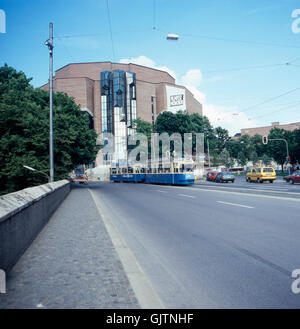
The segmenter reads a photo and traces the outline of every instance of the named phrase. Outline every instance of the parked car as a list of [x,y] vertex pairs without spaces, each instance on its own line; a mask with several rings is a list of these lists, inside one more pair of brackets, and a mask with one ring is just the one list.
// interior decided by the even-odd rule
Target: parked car
[[246,181],[249,182],[250,182],[250,178],[252,174],[253,175],[255,172],[255,168],[249,168],[251,169],[247,169],[245,175]]
[[264,181],[268,181],[271,183],[273,183],[276,179],[276,173],[273,167],[257,167],[255,168],[251,168],[249,172],[247,172],[246,176],[246,180],[249,182],[256,182],[263,183]]
[[232,172],[224,171],[225,172],[218,173],[215,179],[216,182],[222,182],[220,183],[226,182],[227,184],[230,180],[233,184],[235,180],[235,177]]
[[287,183],[293,184],[296,183],[300,183],[300,170],[295,171],[292,175],[290,175],[283,178],[285,179]]
[[211,171],[213,172],[208,172],[207,175],[207,181],[215,181],[216,177],[219,172],[215,171]]

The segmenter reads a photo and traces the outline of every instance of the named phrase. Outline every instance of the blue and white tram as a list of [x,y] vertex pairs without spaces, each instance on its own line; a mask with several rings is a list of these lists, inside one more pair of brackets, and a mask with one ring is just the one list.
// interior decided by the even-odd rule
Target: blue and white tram
[[127,182],[144,183],[155,184],[178,185],[189,185],[194,184],[195,179],[193,169],[193,164],[181,161],[176,162],[171,162],[170,167],[163,167],[161,163],[157,166],[151,166],[147,168],[143,168],[138,166],[128,167],[112,167],[110,173],[110,180],[113,182]]
[[110,168],[110,181],[115,182],[131,182],[140,183],[145,182],[146,179],[145,174],[146,172],[145,168],[143,168],[135,166],[136,167],[114,167]]

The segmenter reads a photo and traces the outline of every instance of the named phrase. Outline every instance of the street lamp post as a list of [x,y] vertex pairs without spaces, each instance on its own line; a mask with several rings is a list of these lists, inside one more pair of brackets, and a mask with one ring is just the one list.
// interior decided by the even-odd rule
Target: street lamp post
[[208,132],[205,128],[204,131],[204,138],[206,134],[207,140],[207,153],[208,157],[209,169],[209,171],[211,167],[210,154],[210,148],[208,134]]
[[49,175],[48,175],[45,173],[34,168],[24,165],[23,166],[23,167],[31,171],[40,173],[46,176],[47,176],[48,180],[49,184],[50,183],[50,179]]
[[49,52],[49,106],[49,148],[50,168],[50,182],[54,182],[54,170],[53,149],[53,47],[54,49],[53,42],[53,23],[49,23],[49,38],[45,43],[46,46],[48,46]]
[[208,155],[209,169],[209,171],[211,166],[210,157],[210,149],[209,144],[209,140],[207,137],[207,147]]

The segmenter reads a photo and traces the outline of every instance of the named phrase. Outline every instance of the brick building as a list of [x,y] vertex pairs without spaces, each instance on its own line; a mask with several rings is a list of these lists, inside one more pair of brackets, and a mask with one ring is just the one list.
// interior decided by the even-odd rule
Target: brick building
[[[73,97],[82,110],[88,113],[93,121],[95,130],[99,134],[107,132],[113,133],[115,137],[115,142],[116,162],[126,156],[126,138],[130,133],[131,126],[132,122],[135,118],[139,117],[146,121],[154,123],[157,116],[160,112],[167,110],[175,113],[180,110],[186,111],[189,113],[198,113],[202,116],[202,105],[196,100],[191,92],[183,86],[176,85],[175,80],[169,73],[159,70],[135,64],[128,64],[105,62],[96,62],[92,63],[75,63],[69,64],[59,69],[55,72],[54,83],[54,92],[64,92]],[[49,89],[48,83],[41,87],[41,89]]]
[[271,129],[275,127],[291,131],[298,129],[300,129],[300,122],[293,123],[280,125],[280,123],[278,122],[274,122],[270,125],[272,126],[266,126],[262,127],[250,128],[241,129],[241,134],[242,136],[247,134],[248,135],[252,137],[253,136],[257,134],[258,134],[262,136],[268,136],[270,132]]

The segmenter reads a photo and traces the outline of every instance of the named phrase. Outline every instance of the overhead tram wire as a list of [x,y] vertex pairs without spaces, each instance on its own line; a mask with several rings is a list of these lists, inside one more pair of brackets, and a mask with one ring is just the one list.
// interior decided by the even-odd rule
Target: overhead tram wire
[[300,90],[300,87],[298,87],[284,93],[274,97],[268,99],[264,101],[253,105],[239,111],[244,113],[250,110],[251,109],[258,107],[262,105],[270,102],[277,99],[289,94],[290,94],[298,90]]
[[92,34],[81,34],[67,35],[63,35],[61,36],[57,35],[52,38],[55,38],[63,39],[74,38],[80,38],[85,37],[96,36],[105,35],[105,33],[94,33]]
[[294,106],[294,105],[299,103],[300,101],[299,97],[297,100],[290,101],[286,102],[282,102],[281,103],[279,99],[279,103],[276,102],[272,104],[273,103],[269,103],[269,104],[264,106],[263,109],[267,111],[274,110],[275,110],[282,107]]
[[[300,57],[297,58],[293,59],[293,60],[282,63],[269,64],[263,65],[249,66],[229,69],[213,70],[201,71],[205,74],[210,73],[220,73],[227,72],[244,71],[254,69],[261,69],[274,67],[287,66],[292,66],[296,67],[300,66],[292,63],[300,59]],[[77,38],[95,36],[105,35],[105,33],[92,33],[94,34],[90,34],[68,35],[56,36],[53,38],[57,38],[61,40],[65,38]],[[109,7],[108,10],[108,15],[110,30],[110,35],[112,46],[112,51],[115,62],[115,52],[112,32],[110,15],[109,11]],[[153,26],[152,30],[156,30],[164,33],[168,33],[167,32],[160,30],[159,31],[155,25],[155,0],[153,0]],[[229,40],[233,41],[232,39],[227,39],[225,40]],[[251,43],[255,43],[254,41],[250,41]],[[108,4],[108,0],[107,0],[107,4]],[[276,44],[271,44],[274,45]]]
[[74,63],[75,61],[75,60],[71,53],[67,47],[64,43],[63,40],[62,40],[58,37],[55,38],[60,42],[63,47],[65,51],[72,60]]
[[[261,41],[245,40],[235,39],[220,37],[208,36],[204,35],[188,34],[178,32],[179,35],[182,36],[197,38],[202,39],[213,40],[226,42],[237,43],[242,43],[259,45],[266,46],[280,47],[289,48],[300,48],[300,46],[294,45],[280,44],[268,42]],[[170,32],[164,30],[156,29],[154,30],[165,34]]]
[[292,108],[298,105],[300,105],[300,102],[296,103],[293,105],[286,106],[282,108],[278,109],[275,110],[262,115],[257,116],[252,118],[248,118],[251,120],[263,118],[263,117],[268,116],[272,114],[276,113],[280,111],[284,111],[283,110]]
[[231,69],[217,70],[212,70],[202,71],[203,74],[212,73],[218,73],[229,72],[240,71],[253,69],[268,68],[279,66],[285,66],[288,64],[284,63],[279,63],[275,64],[270,64],[262,65],[252,66],[236,68]]

